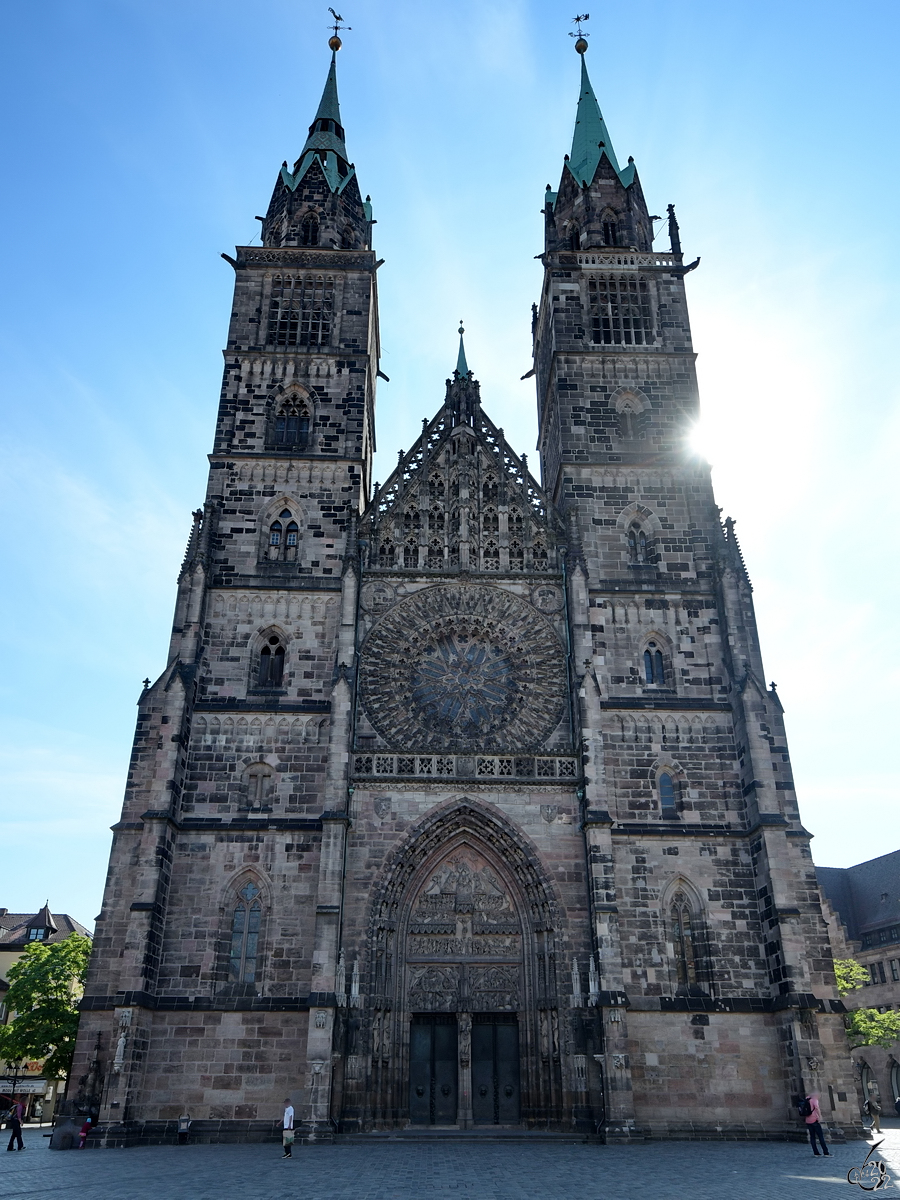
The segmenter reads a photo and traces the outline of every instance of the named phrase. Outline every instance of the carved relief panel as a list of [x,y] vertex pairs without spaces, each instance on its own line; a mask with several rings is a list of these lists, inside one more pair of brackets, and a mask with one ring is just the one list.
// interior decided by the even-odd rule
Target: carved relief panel
[[406,958],[408,966],[408,1006],[414,1011],[514,1011],[519,1007],[522,933],[519,917],[509,897],[506,886],[482,856],[469,847],[457,848],[431,875],[414,899],[406,935]]

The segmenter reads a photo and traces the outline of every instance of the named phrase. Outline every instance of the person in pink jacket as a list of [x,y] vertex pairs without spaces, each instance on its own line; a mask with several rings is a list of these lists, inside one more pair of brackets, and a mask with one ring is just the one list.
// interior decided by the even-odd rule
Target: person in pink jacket
[[811,1107],[810,1115],[804,1117],[808,1129],[810,1142],[814,1154],[819,1157],[819,1151],[816,1145],[816,1138],[818,1138],[823,1152],[827,1157],[830,1153],[826,1144],[821,1124],[821,1114],[817,1094],[813,1093],[806,1097]]

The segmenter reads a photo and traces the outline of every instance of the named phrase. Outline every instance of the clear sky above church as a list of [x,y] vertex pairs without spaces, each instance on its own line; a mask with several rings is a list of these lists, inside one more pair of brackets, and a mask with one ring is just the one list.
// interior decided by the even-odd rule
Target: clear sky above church
[[[121,802],[140,680],[163,669],[179,560],[204,487],[234,275],[218,254],[255,237],[280,164],[299,155],[328,70],[327,5],[297,2],[55,0],[8,9],[5,20],[2,327],[3,433],[2,749],[2,905],[35,911],[45,899],[89,924],[99,907],[111,825]],[[724,3],[719,0],[653,0],[593,11],[588,66],[620,163],[633,154],[652,213],[676,203],[687,258],[703,257],[688,283],[705,416],[697,437],[713,463],[719,502],[735,519],[755,589],[765,663],[784,701],[800,801],[819,864],[843,866],[900,847],[896,764],[897,406],[897,70],[900,7],[891,0]],[[568,5],[540,2],[354,0],[337,68],[348,151],[375,209],[384,356],[378,403],[379,479],[438,406],[457,355],[459,317],[487,411],[537,469],[533,381],[519,382],[530,366],[530,307],[540,288],[541,206],[545,184],[557,188],[581,83]]]

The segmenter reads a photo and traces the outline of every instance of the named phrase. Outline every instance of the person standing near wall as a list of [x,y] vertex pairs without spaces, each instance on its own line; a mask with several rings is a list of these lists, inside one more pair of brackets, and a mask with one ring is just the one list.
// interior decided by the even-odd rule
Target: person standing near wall
[[285,1098],[284,1103],[285,1107],[283,1117],[283,1153],[282,1158],[287,1159],[292,1157],[292,1147],[294,1140],[294,1110],[289,1099]]
[[806,1097],[806,1102],[810,1112],[804,1118],[809,1134],[810,1144],[815,1155],[819,1156],[819,1151],[816,1144],[816,1138],[821,1145],[823,1154],[829,1157],[830,1153],[826,1144],[821,1124],[821,1114],[817,1094],[813,1093]]
[[[13,1102],[7,1117],[7,1125],[11,1132],[7,1151],[21,1150],[25,1148],[22,1136],[21,1127],[24,1116],[24,1105],[13,1097]],[[14,1142],[18,1143],[14,1147]]]

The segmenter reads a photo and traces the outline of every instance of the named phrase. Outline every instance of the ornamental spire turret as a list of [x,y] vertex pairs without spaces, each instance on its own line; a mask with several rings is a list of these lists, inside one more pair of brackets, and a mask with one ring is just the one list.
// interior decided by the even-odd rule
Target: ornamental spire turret
[[646,250],[652,247],[652,226],[634,163],[630,156],[624,168],[620,166],[608,129],[590,79],[586,63],[587,41],[579,26],[575,48],[580,58],[581,81],[570,153],[565,156],[561,181],[555,193],[548,184],[545,195],[546,235],[546,252],[552,254],[596,249],[609,246]]
[[316,246],[328,249],[370,249],[372,213],[369,197],[362,200],[354,164],[349,161],[338,95],[336,55],[342,44],[336,32],[329,40],[331,60],[321,98],[302,150],[291,170],[286,161],[282,166],[263,226],[263,241],[268,246]]

